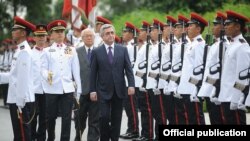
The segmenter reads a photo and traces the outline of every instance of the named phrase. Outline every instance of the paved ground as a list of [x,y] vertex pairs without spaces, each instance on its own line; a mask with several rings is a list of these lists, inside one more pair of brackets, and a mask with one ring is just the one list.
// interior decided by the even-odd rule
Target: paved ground
[[[1,98],[0,101],[0,141],[9,141],[13,139],[13,135],[11,123],[9,111],[8,109],[2,107],[3,103]],[[60,140],[60,136],[61,118],[59,118],[57,119],[56,130],[56,141],[58,141]],[[127,118],[125,113],[123,113],[122,123],[121,132],[121,133],[125,133],[126,131]],[[74,139],[75,133],[74,127],[74,123],[72,120],[71,133],[71,141],[75,140]],[[83,135],[82,139],[84,139],[81,141],[86,141],[86,138],[87,128]],[[247,124],[250,125],[250,114],[248,114],[247,117]],[[205,113],[205,119],[207,124],[209,124],[208,119],[209,121],[207,113]],[[121,139],[120,141],[126,141]]]

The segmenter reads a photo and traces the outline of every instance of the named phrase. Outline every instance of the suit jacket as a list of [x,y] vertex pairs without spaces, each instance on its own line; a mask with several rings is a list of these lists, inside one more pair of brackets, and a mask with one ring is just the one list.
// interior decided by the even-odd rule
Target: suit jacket
[[125,77],[124,77],[126,73],[126,75],[128,82],[128,86],[130,87],[134,87],[134,78],[131,64],[128,53],[127,48],[117,44],[114,45],[114,49],[113,64],[110,64],[109,61],[106,49],[104,44],[97,48],[96,48],[92,51],[91,66],[91,77],[90,92],[97,92],[98,96],[104,99],[111,99],[114,92],[116,93],[119,98],[124,98],[126,93]]
[[80,76],[81,80],[82,94],[85,95],[89,93],[90,91],[90,63],[87,57],[87,53],[86,51],[85,46],[81,46],[83,47],[80,47],[76,49],[78,56],[80,67]]

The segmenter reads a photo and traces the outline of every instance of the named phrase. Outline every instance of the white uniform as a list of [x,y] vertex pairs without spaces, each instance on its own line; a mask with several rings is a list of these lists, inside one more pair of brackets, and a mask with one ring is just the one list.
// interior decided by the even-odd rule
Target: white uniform
[[[173,72],[173,70],[176,70],[184,64],[181,64],[181,46],[182,42],[178,42],[174,44],[173,51],[172,65],[171,74],[169,75],[176,77],[181,77],[181,72],[183,71],[179,70],[178,72]],[[168,87],[167,88],[168,93],[172,92],[176,92],[177,91],[177,87],[178,87],[177,83],[171,80],[170,79]],[[188,46],[188,45],[190,42],[191,41],[187,38],[186,37],[186,42],[187,42],[184,47],[184,53],[185,55],[185,51]]]
[[166,80],[162,79],[163,75],[164,76],[170,75],[171,67],[169,70],[165,71],[163,71],[164,69],[165,68],[169,66],[170,65],[172,64],[168,61],[170,61],[170,43],[167,43],[163,42],[162,46],[161,44],[162,48],[162,52],[161,63],[161,69],[160,73],[161,77],[160,76],[158,87],[160,89],[162,89],[169,84],[168,83]]
[[153,44],[150,46],[148,58],[148,67],[147,80],[146,89],[156,89],[157,85],[157,82],[155,78],[149,77],[149,73],[153,73],[159,75],[159,68],[158,68],[154,70],[153,71],[151,66],[154,62],[154,65],[152,66],[156,66],[158,64],[156,63],[159,59],[158,52],[158,43],[154,44]]
[[103,41],[99,33],[95,33],[94,46],[97,47],[98,47],[103,44]]
[[[134,47],[133,43],[134,45],[134,41],[132,38],[128,43],[126,47],[127,47],[129,57],[131,64],[133,68],[132,67],[134,74],[135,77],[135,66],[134,68],[135,64],[134,51]],[[126,86],[129,85],[127,83],[127,79],[125,76]],[[137,75],[135,78],[135,81],[139,81],[136,79],[138,79]],[[136,52],[137,54],[138,49],[136,46]]]
[[193,73],[193,69],[199,65],[201,65],[203,62],[203,54],[205,45],[205,41],[203,39],[201,35],[199,35],[195,37],[187,47],[184,57],[182,70],[182,74],[178,88],[177,92],[180,94],[187,95],[185,94],[191,95],[189,94],[196,95],[197,93],[197,91],[195,85],[191,84],[189,81],[190,78],[193,77],[199,80],[201,79],[201,75],[197,76],[194,76]]
[[245,105],[249,107],[250,107],[250,90],[246,99]]
[[142,69],[139,69],[139,64],[145,61],[146,59],[146,47],[147,43],[145,41],[138,51],[137,54],[136,60],[134,65],[134,69],[135,83],[135,87],[139,87],[138,88],[142,87],[143,81],[143,79],[139,77],[136,75],[135,76],[136,72],[143,73],[147,72],[146,71],[146,68]]
[[34,86],[35,94],[43,94],[42,78],[41,71],[42,70],[41,67],[42,64],[41,59],[42,56],[44,51],[43,49],[41,50],[36,49],[36,45],[32,50],[34,61]]
[[66,35],[67,40],[71,42],[74,47],[78,47],[80,43],[82,38],[80,37],[75,37],[73,34],[74,31],[73,30],[69,30],[67,34]]
[[[207,77],[214,78],[214,79],[218,79],[219,77],[219,73],[212,75],[209,73],[210,69],[211,66],[219,62],[219,48],[220,40],[221,39],[217,38],[217,41],[211,46],[207,55],[206,65],[203,79],[202,86],[199,91],[198,94],[199,97],[209,97],[213,95],[214,95],[215,91],[215,87],[212,85],[206,82]],[[225,48],[228,44],[227,39],[223,44],[223,48],[225,51]]]
[[[66,45],[62,43],[62,47],[57,47],[57,43],[53,43],[51,46],[44,49],[44,53],[42,56],[42,71],[44,92],[50,94],[59,94],[70,93],[75,92],[75,89],[76,89],[77,95],[80,96],[81,92],[81,86],[80,75],[79,62],[75,48],[71,47],[66,47]],[[53,75],[52,81],[52,85],[49,84],[47,78],[48,80],[48,72],[51,71]],[[76,84],[76,88],[75,88],[74,83],[74,80]]]
[[30,47],[27,41],[25,41],[17,45],[17,49],[14,55],[13,60],[11,65],[11,69],[9,73],[0,73],[1,80],[5,80],[7,79],[3,77],[5,77],[9,78],[9,86],[7,102],[11,104],[16,103],[17,106],[21,108],[25,106],[25,103],[30,102],[34,102],[35,100],[34,92],[33,79],[33,71],[34,61],[32,57],[32,52]]
[[238,103],[240,99],[241,96],[243,96],[243,93],[237,89],[233,88],[236,81],[242,84],[247,85],[248,85],[248,81],[246,80],[239,80],[239,72],[249,67],[250,55],[250,49],[248,44],[245,40],[241,34],[237,36],[236,36],[227,48],[225,55],[224,65],[223,67],[221,79],[221,90],[219,96],[219,101],[223,102],[227,102]]

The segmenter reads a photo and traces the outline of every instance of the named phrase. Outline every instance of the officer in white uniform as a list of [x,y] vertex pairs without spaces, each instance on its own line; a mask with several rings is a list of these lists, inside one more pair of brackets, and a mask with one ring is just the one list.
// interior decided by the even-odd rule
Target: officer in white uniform
[[[177,39],[177,41],[174,45],[172,62],[172,66],[171,68],[169,85],[166,86],[166,88],[164,88],[164,93],[166,93],[171,94],[174,98],[171,106],[174,111],[174,113],[172,113],[172,116],[174,116],[174,124],[181,125],[187,124],[188,123],[187,119],[185,115],[186,114],[184,109],[185,109],[183,105],[184,105],[183,100],[180,96],[181,95],[177,95],[176,91],[180,81],[182,67],[183,65],[183,59],[185,51],[187,46],[190,41],[188,37],[186,35],[188,24],[186,23],[190,20],[182,15],[178,15],[178,22],[174,25],[175,31],[174,29],[174,34]],[[182,51],[182,47],[183,45],[183,49]]]
[[[128,118],[128,126],[127,130],[125,134],[120,135],[120,138],[127,139],[139,138],[139,129],[138,110],[137,93],[139,89],[137,87],[134,95],[127,95],[123,102],[125,109],[126,114]],[[126,22],[125,25],[125,27],[123,31],[123,41],[126,45],[127,51],[128,49],[129,58],[133,68],[133,70],[135,69],[136,53],[137,55],[138,48],[137,41],[134,40],[134,36],[137,36],[139,32],[139,28],[138,30],[132,23]],[[136,77],[134,72],[135,79],[135,83],[137,80],[138,82],[140,78]],[[128,85],[128,83],[126,78],[125,76],[126,85]]]
[[112,24],[111,21],[110,21],[107,19],[101,16],[97,16],[96,19],[95,31],[95,35],[94,46],[97,47],[98,47],[103,44],[103,41],[101,37],[99,31],[100,33],[100,29],[102,25],[107,24]]
[[239,80],[239,72],[249,67],[250,54],[250,50],[249,45],[246,41],[242,35],[242,33],[245,27],[245,23],[249,21],[249,18],[246,17],[233,11],[226,11],[227,15],[227,19],[225,22],[225,34],[231,38],[230,43],[225,53],[224,64],[222,71],[221,82],[221,90],[218,98],[222,105],[225,120],[225,124],[246,124],[246,111],[245,106],[239,107],[238,106],[243,104],[241,100],[243,93],[239,90],[233,87],[236,81],[247,86],[248,82],[247,80]]
[[36,28],[34,32],[33,31],[34,37],[34,39],[36,43],[33,48],[32,50],[32,54],[35,62],[34,67],[34,79],[35,99],[35,106],[34,110],[35,114],[31,124],[32,134],[31,132],[32,138],[32,140],[45,140],[46,138],[46,116],[45,118],[46,112],[45,110],[46,106],[46,100],[45,95],[43,91],[42,78],[43,80],[41,73],[41,57],[44,51],[44,48],[48,46],[46,46],[47,38],[47,29],[46,25],[38,24],[40,25],[36,25]]
[[195,78],[199,80],[201,79],[201,75],[197,76],[193,75],[194,68],[202,64],[203,64],[203,59],[202,61],[204,51],[205,43],[205,42],[201,35],[204,30],[205,26],[209,23],[199,15],[195,13],[191,13],[191,20],[187,23],[189,24],[188,29],[188,37],[190,38],[191,42],[187,48],[184,57],[183,65],[182,70],[182,74],[178,88],[177,92],[183,97],[184,102],[188,119],[188,124],[205,124],[204,116],[202,106],[202,102],[200,102],[196,95],[197,95],[197,87],[193,84],[189,82],[189,81],[191,77]]
[[[10,68],[12,60],[14,53],[14,51],[12,49],[12,40],[8,38],[3,41],[3,47],[4,49],[1,60],[1,69],[0,67],[1,72],[9,72],[10,70]],[[7,81],[6,83],[1,83],[2,95],[3,93],[4,106],[8,107],[7,102],[8,89],[9,85]]]
[[[174,31],[174,25],[176,24],[177,20],[171,16],[168,15],[167,17],[166,15],[167,21],[164,26],[163,31],[163,47],[161,63],[160,78],[158,87],[163,94],[164,102],[164,107],[166,115],[167,121],[168,119],[168,124],[173,124],[175,123],[174,110],[175,107],[174,106],[173,95],[170,95],[170,94],[167,90],[169,83],[170,79],[171,67],[172,67],[173,51],[175,47],[175,43],[177,43],[176,36],[175,38]],[[165,92],[164,90],[165,88]]]
[[74,29],[70,29],[66,35],[67,40],[70,42],[73,47],[79,47],[84,45],[84,44],[81,37],[81,31],[87,28],[87,26],[83,24],[82,24],[79,29],[75,27],[72,28]]
[[[162,33],[164,24],[158,20],[157,19],[153,19],[153,23],[151,27],[151,31],[150,33],[151,35],[152,47],[149,52],[148,66],[147,83],[146,88],[149,94],[150,100],[151,98],[152,112],[153,116],[155,120],[155,135],[156,135],[155,139],[157,140],[159,139],[158,126],[159,125],[164,124],[162,125],[166,125],[167,119],[166,121],[166,116],[164,106],[164,101],[162,92],[158,89],[159,84],[159,80],[161,64],[160,59],[161,59],[163,47],[162,42],[158,41],[162,41],[162,37],[158,35],[160,34],[161,35]],[[159,49],[161,49],[161,53],[159,53]],[[160,47],[159,43],[161,43]]]
[[46,95],[46,116],[48,136],[49,141],[55,139],[55,120],[56,120],[59,107],[60,105],[62,119],[61,140],[65,140],[69,141],[70,137],[71,119],[73,100],[74,95],[78,102],[81,92],[81,86],[80,75],[79,62],[77,54],[75,48],[68,46],[66,46],[63,42],[65,38],[65,33],[64,33],[66,26],[66,22],[62,20],[55,20],[48,24],[47,28],[53,38],[54,42],[50,47],[44,49],[44,53],[42,56],[42,67],[43,85],[44,91]]
[[141,114],[141,134],[139,138],[133,140],[136,141],[141,141],[148,140],[153,138],[153,120],[151,106],[149,95],[145,89],[147,81],[146,74],[146,70],[147,64],[148,62],[146,58],[146,54],[148,54],[150,46],[150,34],[149,36],[150,25],[147,21],[142,21],[142,26],[140,30],[138,38],[139,42],[137,55],[135,65],[134,64],[135,81],[136,93],[138,93],[138,106],[140,110]]
[[[219,58],[219,51],[221,47],[220,45],[222,42],[222,50],[221,57],[223,58],[225,49],[225,48],[228,44],[228,42],[223,32],[224,30],[224,25],[223,25],[226,18],[226,17],[223,13],[219,12],[217,12],[217,14],[213,22],[213,26],[212,30],[215,41],[211,46],[207,55],[206,65],[203,80],[202,85],[199,91],[198,96],[204,98],[206,101],[206,105],[209,116],[211,126],[212,125],[223,124],[223,115],[220,104],[215,102],[215,93],[219,93],[219,87],[216,91],[216,87],[205,81],[210,78],[215,79],[219,79],[216,81],[220,81],[219,76],[219,72],[215,74],[210,74],[210,69],[213,70],[218,69],[216,68],[220,65],[217,63],[221,63],[222,65],[223,59],[220,61]],[[211,96],[211,101],[210,99]]]
[[[23,139],[27,140],[31,140],[31,135],[30,124],[26,124],[31,120],[30,110],[32,105],[35,100],[34,92],[33,79],[33,67],[34,61],[32,57],[32,52],[30,47],[26,39],[31,30],[34,30],[35,26],[32,24],[18,17],[14,17],[15,24],[12,28],[12,36],[13,40],[17,43],[17,48],[14,55],[11,66],[11,69],[9,73],[0,73],[0,81],[4,81],[9,80],[9,88],[7,102],[9,105],[10,110],[10,114],[14,135],[14,141],[19,140],[19,141]],[[6,79],[6,77],[9,78],[10,79]],[[19,113],[18,116],[17,109]]]

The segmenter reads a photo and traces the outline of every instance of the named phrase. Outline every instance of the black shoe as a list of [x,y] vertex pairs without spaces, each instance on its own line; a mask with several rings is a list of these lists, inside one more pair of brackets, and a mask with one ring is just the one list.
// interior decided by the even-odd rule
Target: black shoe
[[126,133],[122,135],[120,135],[120,138],[125,139],[131,139],[138,138],[139,137],[139,133]]
[[141,136],[137,138],[132,140],[133,141],[152,141],[154,140]]

